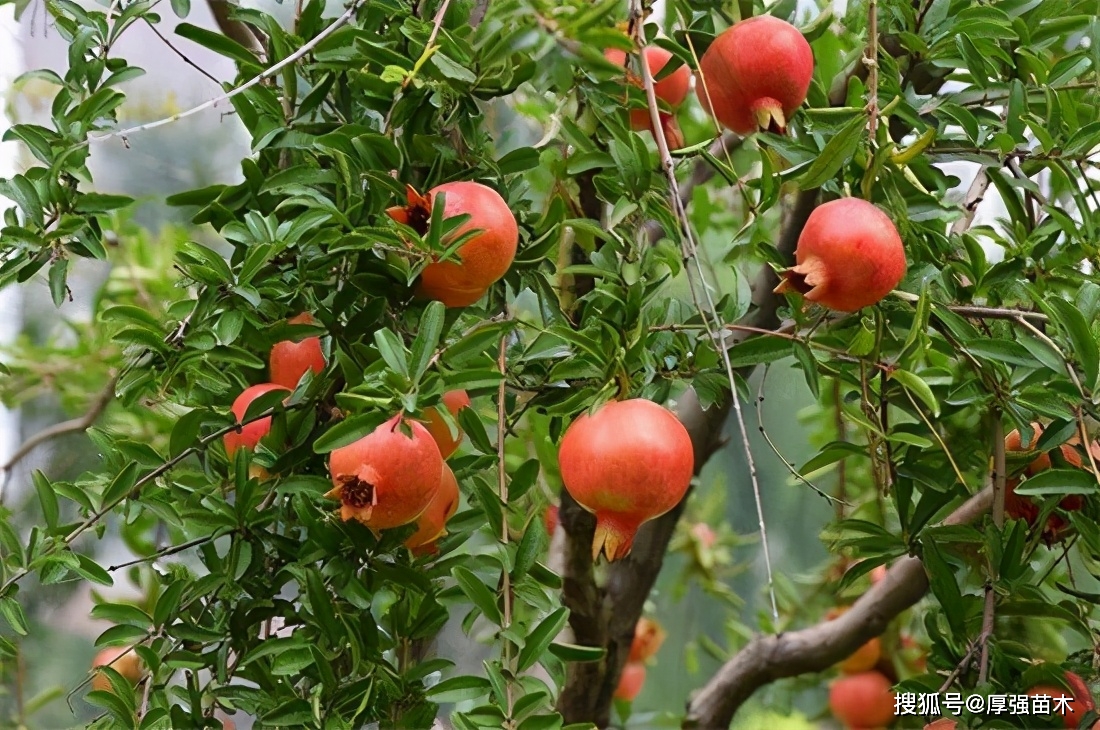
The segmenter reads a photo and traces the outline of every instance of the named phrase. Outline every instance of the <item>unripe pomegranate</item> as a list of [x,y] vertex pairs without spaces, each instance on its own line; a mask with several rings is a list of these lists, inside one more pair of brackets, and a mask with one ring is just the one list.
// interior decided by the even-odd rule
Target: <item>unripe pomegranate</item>
[[636,623],[635,632],[628,658],[628,662],[644,662],[656,654],[665,640],[667,635],[662,626],[653,619],[643,617]]
[[769,15],[761,15],[738,22],[718,36],[707,49],[699,63],[700,78],[696,86],[696,93],[704,109],[725,127],[745,136],[759,130],[784,133],[789,120],[804,101],[813,75],[814,61],[811,47],[798,29],[784,21]]
[[794,290],[804,295],[806,299],[838,311],[853,312],[876,303],[889,293],[901,280],[906,270],[906,259],[903,244],[896,228],[888,216],[872,204],[861,199],[848,197],[828,202],[817,207],[809,216],[797,243],[796,266],[786,271],[776,293]]
[[543,519],[547,534],[552,537],[559,524],[559,509],[558,505],[550,504],[543,513]]
[[456,478],[450,467],[444,462],[439,488],[426,509],[417,520],[417,531],[406,540],[405,546],[413,550],[434,542],[439,538],[446,534],[446,523],[457,511],[459,503],[459,490]]
[[894,718],[895,701],[889,680],[879,672],[866,672],[866,673],[844,676],[834,681],[830,688],[829,705],[834,717],[853,728],[875,728],[888,725]]
[[[108,666],[132,684],[137,684],[143,676],[143,668],[139,656],[130,647],[108,647],[101,650],[94,658],[92,662],[92,669]],[[112,687],[106,674],[96,671],[92,679],[92,689],[102,691],[112,691]]]
[[[268,416],[242,426],[239,431],[230,431],[222,438],[228,457],[232,459],[236,451],[240,448],[254,449],[261,439],[265,437],[271,430],[272,417]],[[275,390],[290,391],[285,386],[269,383],[252,386],[243,391],[235,400],[230,409],[239,422],[244,418],[251,403],[260,396]]]
[[[459,428],[454,436],[448,425],[443,419],[436,407],[429,407],[424,410],[424,425],[437,443],[443,458],[447,459],[456,451],[462,440],[464,434]],[[465,390],[453,390],[445,393],[442,398],[443,404],[456,420],[460,410],[471,405],[471,400]]]
[[611,562],[629,554],[637,529],[645,522],[666,513],[678,504],[689,488],[694,466],[692,444],[687,431],[672,413],[659,405],[643,398],[606,403],[592,415],[582,414],[567,428],[559,450],[560,473],[565,487],[578,503],[597,517],[593,546],[593,561],[603,552]]
[[439,193],[445,193],[444,219],[468,213],[471,217],[454,232],[455,237],[470,231],[479,231],[458,248],[457,259],[429,264],[422,273],[418,290],[420,295],[443,302],[448,307],[469,306],[481,298],[492,284],[504,276],[513,261],[518,245],[518,224],[506,202],[495,190],[476,182],[460,181],[437,186],[421,197],[410,185],[407,190],[407,205],[388,209],[387,214],[396,221],[410,226],[422,234],[426,233],[431,219],[432,202]]
[[[301,378],[307,371],[312,370],[315,374],[322,372],[326,364],[319,337],[311,336],[303,339],[299,342],[288,340],[277,343],[272,347],[269,358],[271,382],[292,390],[297,386]],[[316,324],[314,318],[308,313],[304,313],[287,320],[291,324]]]
[[614,693],[614,698],[632,702],[640,692],[645,681],[646,675],[646,668],[643,663],[631,662],[624,665],[620,681]]
[[[341,500],[341,519],[346,520],[355,519],[376,531],[397,527],[413,522],[425,511],[440,488],[444,463],[437,445],[427,430],[417,422],[403,419],[399,415],[390,419],[366,436],[346,446],[333,450],[330,456],[329,469],[334,488],[324,496]],[[410,429],[412,436],[406,435],[405,429]]]
[[[691,73],[687,65],[682,65],[662,80],[656,81],[657,75],[674,56],[668,51],[656,46],[646,46],[643,55],[651,76],[655,79],[654,92],[656,97],[674,109],[681,104],[689,92]],[[669,147],[675,149],[685,146],[683,135],[674,116],[662,109],[658,113]],[[630,114],[631,127],[636,130],[653,130],[649,109],[631,109]],[[604,52],[605,59],[619,66],[627,67],[627,55],[623,50],[609,49]],[[644,80],[628,69],[626,78],[633,86],[644,87]]]
[[[842,673],[851,675],[864,673],[869,671],[877,665],[882,654],[881,642],[878,637],[874,637],[860,647],[845,659],[836,665]],[[825,616],[826,620],[833,620],[851,608],[846,606],[830,609]]]

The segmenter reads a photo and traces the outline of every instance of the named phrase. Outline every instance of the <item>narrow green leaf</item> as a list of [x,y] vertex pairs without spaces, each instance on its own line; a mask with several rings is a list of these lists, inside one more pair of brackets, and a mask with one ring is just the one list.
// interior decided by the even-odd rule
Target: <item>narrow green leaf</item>
[[890,374],[891,379],[898,381],[901,385],[919,398],[932,412],[932,416],[938,416],[940,412],[939,404],[931,389],[925,381],[912,372],[901,369],[896,369]]
[[409,374],[408,364],[404,344],[395,333],[388,329],[380,329],[375,332],[374,339],[380,354],[391,370],[408,378]]
[[411,347],[412,377],[414,383],[419,381],[428,368],[435,351],[439,343],[443,328],[445,313],[445,307],[442,302],[433,301],[426,307],[419,324],[419,329]]
[[492,591],[471,571],[458,565],[451,572],[463,592],[488,620],[499,626],[504,622],[498,604],[496,594]]
[[569,612],[567,608],[560,607],[544,619],[539,624],[527,637],[525,644],[518,657],[518,671],[522,672],[535,664],[553,641],[561,632],[567,623]]
[[798,180],[799,187],[803,189],[817,188],[835,175],[854,153],[863,136],[867,123],[866,117],[861,114],[855,117],[831,138],[805,173]]
[[60,509],[56,493],[50,481],[41,470],[35,470],[32,475],[32,480],[40,502],[47,528],[51,531],[57,527]]

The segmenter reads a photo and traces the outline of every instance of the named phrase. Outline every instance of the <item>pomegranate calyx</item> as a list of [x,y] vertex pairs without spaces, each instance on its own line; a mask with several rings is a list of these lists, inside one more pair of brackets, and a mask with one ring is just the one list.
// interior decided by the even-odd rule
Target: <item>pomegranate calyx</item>
[[386,214],[396,222],[411,227],[421,236],[427,233],[431,217],[431,201],[429,197],[420,194],[410,185],[406,185],[406,192],[407,201],[405,206],[394,206],[386,209]]
[[782,294],[791,291],[795,291],[804,296],[807,300],[814,301],[820,296],[821,290],[828,281],[827,269],[823,261],[816,257],[811,256],[806,258],[803,262],[781,273],[781,283],[774,289],[774,293]]
[[341,503],[340,515],[343,521],[354,519],[367,525],[373,513],[374,508],[378,503],[378,492],[375,486],[380,480],[377,472],[371,466],[363,466],[356,474],[348,475],[343,475],[338,478],[339,485],[326,493],[324,497],[339,499]]
[[618,519],[614,519],[607,516],[597,516],[597,522],[592,547],[592,556],[594,564],[598,559],[602,551],[610,562],[625,558],[631,551],[633,541],[640,524],[630,524]]
[[786,118],[782,106],[777,100],[765,97],[757,100],[752,104],[751,109],[760,130],[782,135],[786,133]]

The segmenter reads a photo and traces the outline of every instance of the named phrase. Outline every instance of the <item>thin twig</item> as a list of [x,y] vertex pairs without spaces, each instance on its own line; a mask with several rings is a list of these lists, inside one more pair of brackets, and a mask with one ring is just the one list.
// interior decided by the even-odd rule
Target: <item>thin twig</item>
[[937,692],[941,694],[944,693],[970,664],[975,654],[983,643],[980,637],[971,642],[966,654],[964,656],[948,676]]
[[879,74],[878,63],[878,56],[879,48],[877,0],[868,0],[868,39],[867,54],[863,60],[868,69],[868,77],[867,86],[868,90],[869,144],[873,147],[876,139],[878,124],[878,78]]
[[[506,364],[508,333],[501,337],[498,359],[498,367],[502,377],[498,389],[498,421],[497,444],[498,470],[498,488],[501,502],[507,509],[508,499],[508,486],[505,445],[506,439]],[[512,606],[510,572],[506,567],[502,572],[503,630],[509,630],[512,622]],[[505,637],[503,644],[503,653],[504,665],[510,673],[514,672],[512,665],[512,641]],[[509,680],[506,684],[506,717],[510,722],[513,712],[513,691],[512,684]],[[501,543],[506,546],[509,541],[509,528],[507,519],[502,520]]]
[[[993,464],[993,493],[992,516],[994,524],[999,531],[1003,527],[1004,521],[1006,482],[1006,450],[1002,417],[1000,407],[995,407],[992,414]],[[978,685],[984,685],[988,679],[989,667],[989,639],[993,636],[995,615],[995,593],[993,584],[997,577],[997,566],[990,559],[989,564],[989,574],[985,587],[982,628],[980,639],[981,651],[979,666]]]
[[149,20],[147,16],[142,16],[142,18],[150,30],[172,51],[188,65],[192,67],[211,81],[221,89],[221,82],[215,77],[193,61],[168,40],[156,27],[154,23]]
[[325,29],[295,52],[262,72],[245,83],[220,96],[187,110],[156,121],[99,135],[89,135],[80,146],[115,138],[125,139],[130,135],[138,132],[151,130],[200,113],[234,97],[273,76],[287,66],[298,61],[311,51],[322,41],[348,22],[364,0],[355,0],[347,10]]
[[215,532],[211,534],[197,538],[182,544],[162,549],[148,556],[136,559],[108,567],[107,572],[114,572],[118,570],[158,559],[179,553],[231,533],[231,531],[226,533]]
[[[699,285],[703,290],[709,312],[703,311],[692,277],[687,276],[692,297],[706,324],[708,334],[714,341],[715,335],[711,328],[711,319],[718,330],[722,326],[702,268],[692,229],[681,197],[673,159],[670,153],[663,125],[660,120],[653,76],[647,62],[640,62],[640,66],[648,104],[652,129],[669,186],[669,193],[673,211],[682,224],[684,255],[693,261],[699,278]],[[734,410],[738,423],[756,506],[773,621],[778,626],[779,615],[757,471],[752,451],[736,381],[727,348],[718,346],[729,382]],[[635,0],[632,15],[634,22],[634,35],[643,60],[645,44],[640,3]]]
[[443,0],[443,1],[434,18],[433,23],[433,27],[426,44],[428,48],[432,47],[439,33],[451,0]]

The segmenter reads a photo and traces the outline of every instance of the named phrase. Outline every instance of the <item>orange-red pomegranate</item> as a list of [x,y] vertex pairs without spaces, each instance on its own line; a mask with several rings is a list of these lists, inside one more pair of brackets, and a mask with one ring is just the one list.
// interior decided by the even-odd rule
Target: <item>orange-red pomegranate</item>
[[745,136],[759,130],[784,133],[789,120],[804,101],[813,75],[814,61],[810,45],[795,26],[772,16],[761,15],[737,23],[718,36],[707,49],[700,61],[696,92],[704,109],[725,127]]
[[[333,450],[330,456],[329,469],[334,488],[324,496],[341,500],[341,518],[346,521],[354,519],[375,530],[389,529],[411,523],[425,511],[440,488],[444,463],[437,445],[425,428],[416,421],[404,420],[398,415],[381,425],[370,434],[349,445]],[[406,435],[406,428],[411,430],[412,436]]]
[[[836,665],[842,673],[851,675],[864,673],[869,671],[877,665],[882,654],[881,641],[878,637],[874,637],[860,647],[848,657]],[[832,608],[825,615],[826,620],[833,620],[847,611],[850,607],[845,606]]]
[[559,505],[550,504],[543,513],[543,519],[547,534],[552,537],[559,524]]
[[446,523],[457,511],[459,503],[459,490],[456,478],[450,467],[444,463],[439,489],[425,510],[417,520],[417,530],[405,542],[406,547],[414,550],[435,542],[439,538],[446,534]]
[[786,271],[775,292],[798,291],[808,300],[838,311],[853,312],[876,303],[889,293],[901,280],[907,268],[903,244],[896,228],[889,217],[873,204],[858,198],[843,198],[822,204],[811,213],[799,238],[796,251],[796,266]]
[[[240,448],[254,449],[260,440],[270,432],[272,417],[268,416],[242,426],[239,431],[231,431],[222,438],[228,457],[232,459],[236,451]],[[239,422],[243,419],[251,403],[257,398],[262,395],[275,390],[290,391],[283,386],[270,383],[265,383],[252,386],[243,391],[236,399],[230,409]]]
[[[144,674],[141,660],[133,649],[128,647],[107,647],[98,652],[92,662],[92,669],[108,666],[132,684],[136,684]],[[92,689],[102,691],[113,691],[109,680],[105,673],[95,671],[92,680]]]
[[[1029,525],[1034,525],[1039,516],[1040,508],[1033,500],[1026,496],[1017,495],[1015,491],[1021,480],[1015,477],[1006,479],[1005,511],[1008,518],[1025,520]],[[1005,437],[1005,449],[1010,452],[1033,451],[1043,433],[1043,426],[1035,421],[1031,425],[1033,435],[1028,446],[1024,447],[1019,430],[1014,430]],[[1075,435],[1066,443],[1061,444],[1059,448],[1063,460],[1071,466],[1080,468],[1084,466],[1082,457],[1074,446],[1080,444],[1080,438]],[[1053,463],[1048,453],[1041,453],[1024,468],[1024,475],[1030,477],[1051,468]],[[1044,528],[1044,533],[1052,539],[1069,523],[1061,516],[1056,514],[1051,514]],[[1059,501],[1059,508],[1068,511],[1081,510],[1084,506],[1084,498],[1080,495],[1067,495]],[[1097,446],[1095,442],[1091,447],[1095,456],[1097,454]]]
[[834,717],[852,728],[876,728],[888,725],[894,718],[895,701],[889,680],[879,672],[866,672],[866,673],[844,676],[834,681],[830,688],[829,705]]
[[635,662],[631,662],[624,665],[620,681],[614,693],[614,698],[632,702],[640,692],[645,681],[646,675],[646,668],[643,664]]
[[642,616],[636,624],[634,636],[628,658],[628,662],[644,662],[656,654],[665,640],[667,635],[662,626],[654,620]]
[[582,414],[567,428],[559,450],[560,473],[565,487],[579,504],[597,517],[592,552],[595,561],[603,551],[611,562],[629,554],[637,530],[643,523],[667,512],[677,505],[687,492],[692,477],[694,462],[691,440],[685,428],[669,410],[648,400],[633,399],[604,404],[592,415]]
[[[424,424],[436,442],[444,459],[448,458],[456,451],[462,440],[464,434],[459,428],[453,436],[448,424],[444,421],[437,408],[430,407],[424,410]],[[453,390],[445,393],[442,398],[443,404],[456,420],[460,410],[471,405],[471,400],[465,390]]]
[[410,185],[407,189],[407,205],[389,208],[386,213],[396,221],[408,225],[423,235],[428,230],[434,198],[441,193],[445,194],[444,219],[468,213],[470,217],[454,234],[460,236],[469,231],[478,231],[457,250],[457,260],[436,262],[428,265],[421,275],[418,293],[424,297],[440,301],[449,307],[469,306],[481,298],[492,284],[504,276],[513,261],[518,245],[518,223],[504,199],[493,189],[476,182],[460,181],[437,186],[421,197]]
[[[651,76],[655,79],[654,92],[657,98],[675,109],[683,102],[689,92],[691,73],[687,65],[682,65],[662,80],[656,81],[657,75],[673,57],[669,51],[656,46],[647,46],[644,50],[643,55]],[[684,138],[674,114],[660,109],[658,114],[669,148],[676,149],[684,146]],[[630,114],[631,127],[636,130],[653,130],[649,109],[631,109]],[[619,66],[627,67],[627,55],[623,50],[609,49],[604,52],[605,59]],[[627,73],[628,82],[637,87],[645,87],[642,78],[628,68]]]
[[[315,374],[321,372],[325,366],[325,359],[322,351],[319,337],[311,336],[298,341],[285,340],[275,344],[272,348],[269,359],[271,382],[293,390],[306,372],[312,370]],[[314,318],[308,313],[304,313],[287,320],[291,324],[316,324]]]
[[[1087,685],[1080,676],[1072,672],[1065,672],[1064,676],[1071,689],[1068,691],[1059,687],[1048,685],[1036,686],[1027,692],[1028,696],[1045,695],[1051,697],[1051,715],[1060,715],[1064,727],[1072,730],[1078,727],[1082,718],[1091,710],[1096,707]],[[1068,711],[1062,712],[1062,704],[1055,701],[1062,696],[1073,698],[1068,702]]]
[[956,730],[957,726],[957,721],[949,718],[939,718],[931,723],[927,724],[923,730]]

